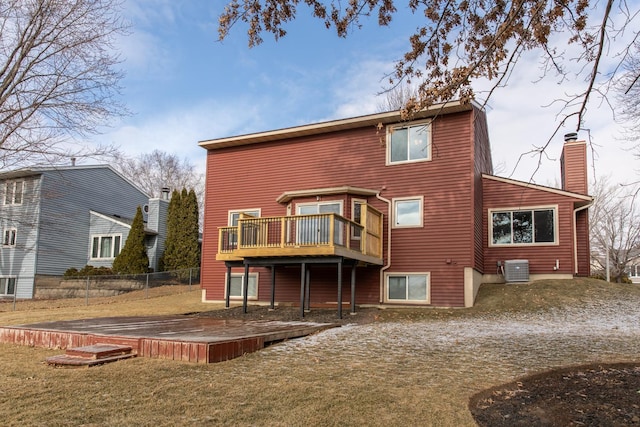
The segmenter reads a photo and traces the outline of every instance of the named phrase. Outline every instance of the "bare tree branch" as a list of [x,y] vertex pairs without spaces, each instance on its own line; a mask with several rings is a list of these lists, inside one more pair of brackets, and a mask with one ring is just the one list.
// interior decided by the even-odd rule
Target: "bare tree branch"
[[64,144],[99,132],[102,127],[108,125],[109,119],[128,113],[117,100],[122,73],[117,68],[120,61],[112,46],[116,36],[126,34],[127,28],[119,15],[122,0],[7,0],[0,5],[0,113],[0,166],[57,160],[68,155],[78,157],[109,152],[103,148],[77,150]]

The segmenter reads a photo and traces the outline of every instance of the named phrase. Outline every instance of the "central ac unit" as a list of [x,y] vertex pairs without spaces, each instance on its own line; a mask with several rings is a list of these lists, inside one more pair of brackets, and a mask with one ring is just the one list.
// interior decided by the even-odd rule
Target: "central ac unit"
[[504,263],[504,276],[506,282],[529,282],[529,265],[528,260],[506,260]]

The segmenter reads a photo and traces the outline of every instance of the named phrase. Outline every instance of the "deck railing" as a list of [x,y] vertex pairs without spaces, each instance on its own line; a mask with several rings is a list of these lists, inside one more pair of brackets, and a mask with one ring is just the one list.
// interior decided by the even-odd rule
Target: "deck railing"
[[[253,217],[246,215],[241,216],[237,226],[223,227],[219,229],[219,253],[231,255],[235,252],[247,249],[258,250],[263,248],[268,249],[285,248],[290,252],[291,248],[334,247],[342,247],[362,254],[382,258],[382,214],[370,205],[362,211],[362,225],[336,214],[331,213],[327,214],[301,215],[277,217]],[[268,252],[273,254],[273,249]]]

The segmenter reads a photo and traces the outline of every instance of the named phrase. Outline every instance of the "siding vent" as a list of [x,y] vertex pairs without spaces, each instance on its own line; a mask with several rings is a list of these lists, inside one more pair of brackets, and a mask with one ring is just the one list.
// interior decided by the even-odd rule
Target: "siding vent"
[[513,282],[529,282],[529,265],[528,260],[506,260],[504,263],[504,275],[506,283]]

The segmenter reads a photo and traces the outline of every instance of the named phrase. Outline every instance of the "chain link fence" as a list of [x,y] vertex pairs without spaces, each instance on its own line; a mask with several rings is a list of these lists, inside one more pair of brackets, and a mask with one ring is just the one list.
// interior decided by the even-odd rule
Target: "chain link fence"
[[[0,295],[0,311],[18,310],[23,304],[26,308],[38,302],[47,301],[74,300],[74,305],[84,305],[108,303],[113,300],[125,300],[146,299],[154,297],[192,291],[198,288],[200,283],[200,268],[195,268],[188,269],[133,275],[99,275],[66,277],[62,276],[56,276],[16,277],[12,294]],[[23,293],[18,292],[19,287],[29,283],[33,283],[33,298],[20,297]]]

